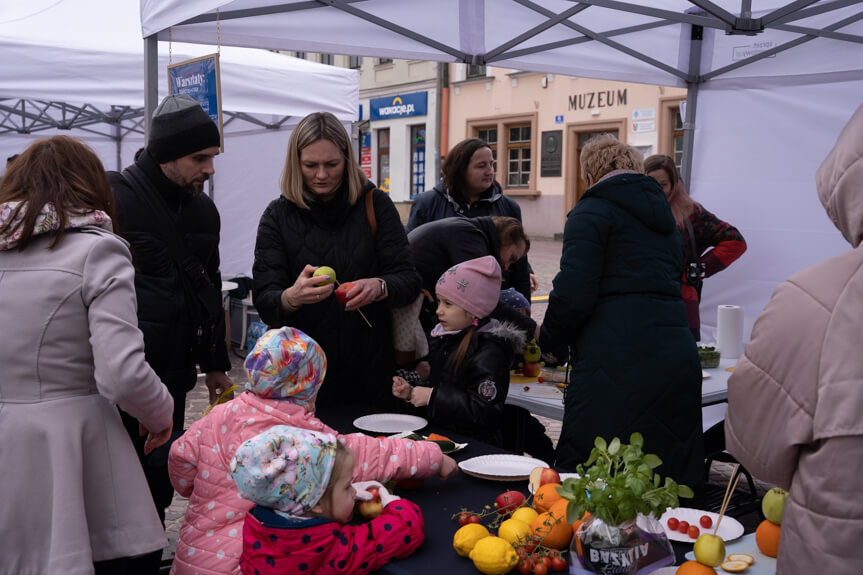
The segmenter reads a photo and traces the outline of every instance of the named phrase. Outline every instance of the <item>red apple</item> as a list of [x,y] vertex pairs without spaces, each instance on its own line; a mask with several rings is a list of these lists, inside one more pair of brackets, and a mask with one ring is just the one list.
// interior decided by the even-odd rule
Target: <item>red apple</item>
[[523,375],[527,377],[535,377],[539,376],[540,372],[540,367],[539,363],[535,362],[526,362],[522,370]]
[[361,516],[367,519],[372,519],[380,516],[383,512],[383,508],[378,490],[375,488],[371,488],[367,490],[372,494],[372,499],[367,501],[361,501],[358,505],[358,510]]
[[353,288],[355,284],[351,282],[346,282],[340,284],[335,291],[335,296],[338,302],[343,306],[347,303],[348,298],[348,294]]
[[503,515],[507,515],[523,504],[525,497],[521,492],[515,491],[509,491],[499,494],[495,501],[495,506],[499,514]]
[[550,483],[561,483],[561,479],[559,473],[553,469],[545,467],[536,467],[529,473],[529,483],[533,488],[533,492],[535,493],[537,489],[543,485]]

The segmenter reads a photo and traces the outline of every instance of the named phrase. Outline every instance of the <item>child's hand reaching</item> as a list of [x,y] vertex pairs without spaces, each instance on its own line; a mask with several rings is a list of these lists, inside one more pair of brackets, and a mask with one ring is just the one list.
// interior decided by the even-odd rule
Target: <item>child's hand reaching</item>
[[385,507],[391,502],[401,499],[400,497],[390,494],[386,488],[380,483],[376,481],[367,481],[363,482],[357,482],[352,484],[356,491],[355,499],[362,501],[372,500],[373,496],[369,491],[370,488],[376,488],[380,497],[382,506]]
[[392,392],[394,396],[404,400],[410,402],[413,388],[406,380],[398,376],[394,376],[393,381]]

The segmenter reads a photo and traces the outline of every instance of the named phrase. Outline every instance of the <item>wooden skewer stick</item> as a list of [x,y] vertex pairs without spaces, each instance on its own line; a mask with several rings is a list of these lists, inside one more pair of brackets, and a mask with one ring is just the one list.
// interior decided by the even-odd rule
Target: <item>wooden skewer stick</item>
[[[358,308],[355,310],[360,314],[362,318],[368,326],[370,328],[372,328],[372,325],[363,312]],[[342,284],[336,280],[335,279],[335,284],[337,287]]]
[[725,493],[713,534],[716,535],[717,532],[722,519],[725,514],[726,510],[740,477],[739,468],[739,464],[736,464]]

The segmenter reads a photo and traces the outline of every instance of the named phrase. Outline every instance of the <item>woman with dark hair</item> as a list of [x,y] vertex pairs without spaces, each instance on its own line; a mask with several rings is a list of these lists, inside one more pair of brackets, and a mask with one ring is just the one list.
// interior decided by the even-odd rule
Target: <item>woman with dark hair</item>
[[[389,385],[394,369],[391,308],[404,306],[417,300],[421,279],[415,268],[404,228],[389,196],[367,181],[357,164],[348,134],[340,121],[331,113],[313,113],[301,120],[290,137],[281,184],[282,196],[269,204],[259,223],[253,269],[253,299],[262,320],[272,328],[290,325],[308,334],[320,344],[328,356],[328,370],[317,400],[318,407],[339,403],[366,404],[391,401]],[[341,283],[352,282],[344,308],[333,296],[334,285],[321,276],[311,277],[319,266],[330,266]]]
[[642,174],[641,153],[608,134],[591,139],[583,148],[579,159],[589,187],[568,215],[565,227],[560,271],[555,278],[538,343],[544,352],[570,349],[571,381],[566,393],[562,430],[557,450],[557,466],[570,471],[589,457],[596,437],[628,439],[634,431],[643,434],[646,451],[658,455],[663,463],[657,472],[694,488],[704,475],[701,405],[701,366],[695,342],[687,326],[685,307],[680,296],[680,272],[683,258],[682,241],[664,193],[655,180]]
[[703,279],[711,276],[724,269],[743,254],[746,249],[746,242],[738,230],[733,226],[719,219],[688,195],[672,158],[665,155],[652,155],[644,161],[644,173],[653,178],[661,185],[671,207],[678,229],[683,236],[684,268],[682,294],[687,310],[688,322],[696,341],[700,340],[700,326],[699,303],[701,299],[701,288]]
[[[413,202],[407,226],[408,233],[426,223],[456,216],[471,218],[483,216],[501,216],[514,218],[521,222],[521,210],[519,204],[502,193],[501,187],[494,177],[495,173],[493,153],[487,142],[477,138],[469,138],[458,143],[448,152],[441,167],[442,179],[437,186],[418,195]],[[533,281],[527,259],[525,257],[513,264],[503,277],[504,287],[514,287],[529,300]]]
[[167,542],[135,450],[123,426],[116,405],[139,420],[147,454],[168,440],[172,427],[173,401],[168,391],[145,361],[143,337],[137,326],[134,271],[127,243],[112,232],[113,196],[101,162],[90,149],[73,138],[59,136],[35,142],[12,163],[0,187],[0,324],[16,328],[0,348],[0,433],[5,439],[0,456],[5,496],[0,503],[0,524],[5,527],[0,545],[5,570],[10,573],[125,573],[125,558],[163,549]]

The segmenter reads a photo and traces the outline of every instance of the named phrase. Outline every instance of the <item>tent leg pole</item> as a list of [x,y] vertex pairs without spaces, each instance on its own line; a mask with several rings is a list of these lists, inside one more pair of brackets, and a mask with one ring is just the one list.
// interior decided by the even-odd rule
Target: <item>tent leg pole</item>
[[693,24],[691,35],[686,105],[685,118],[682,118],[684,127],[683,144],[683,152],[681,170],[681,177],[688,188],[690,183],[692,170],[692,156],[694,144],[694,135],[696,123],[696,117],[698,94],[701,80],[700,75],[700,68],[702,47],[703,27]]
[[121,126],[118,124],[113,127],[114,133],[114,138],[116,145],[116,170],[121,172],[123,168],[122,163],[122,145]]
[[144,113],[145,143],[149,136],[150,127],[152,115],[158,104],[158,39],[155,34],[144,39],[144,67],[145,73],[144,84]]

